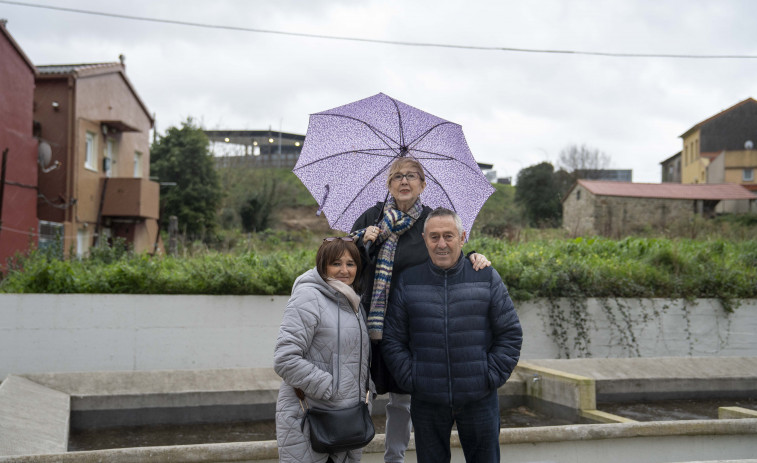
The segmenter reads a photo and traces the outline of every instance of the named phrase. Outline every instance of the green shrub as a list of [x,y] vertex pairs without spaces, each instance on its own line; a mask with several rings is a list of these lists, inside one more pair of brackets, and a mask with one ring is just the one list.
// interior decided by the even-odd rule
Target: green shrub
[[[653,238],[629,238],[614,240],[604,238],[543,240],[514,243],[488,237],[470,240],[464,250],[474,249],[488,257],[507,285],[513,299],[553,298],[719,298],[727,308],[732,308],[736,299],[757,297],[757,241],[697,240]],[[315,250],[321,238],[300,232],[269,232],[250,235],[241,246],[242,252],[231,254],[199,249],[187,250],[179,257],[138,255],[123,247],[96,251],[87,259],[60,259],[50,252],[34,251],[27,257],[19,258],[0,285],[0,293],[86,293],[278,295],[288,295],[295,278],[314,265]]]

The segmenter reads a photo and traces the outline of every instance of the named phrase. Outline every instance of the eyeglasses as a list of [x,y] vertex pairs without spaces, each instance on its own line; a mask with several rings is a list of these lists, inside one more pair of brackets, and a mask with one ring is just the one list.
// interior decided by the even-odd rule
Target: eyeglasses
[[393,182],[397,182],[397,183],[401,182],[403,178],[405,178],[410,182],[421,179],[420,178],[420,173],[418,172],[409,172],[405,174],[397,173],[393,175],[392,174],[391,181]]
[[355,241],[354,238],[348,236],[345,236],[341,237],[328,237],[323,239],[324,242],[331,242],[336,240],[341,239],[342,241],[351,242]]

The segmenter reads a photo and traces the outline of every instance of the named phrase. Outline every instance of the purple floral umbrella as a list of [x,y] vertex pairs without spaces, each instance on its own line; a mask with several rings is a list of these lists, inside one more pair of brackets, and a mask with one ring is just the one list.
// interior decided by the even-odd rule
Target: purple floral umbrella
[[311,115],[305,141],[298,161],[293,170],[317,201],[333,229],[349,232],[358,217],[377,202],[385,201],[388,195],[387,182],[388,170],[395,159],[406,156],[416,159],[424,168],[427,186],[421,195],[422,203],[432,208],[443,207],[456,211],[461,218],[464,228],[469,235],[476,216],[494,189],[480,170],[467,144],[461,126],[430,114],[380,93],[371,97]]

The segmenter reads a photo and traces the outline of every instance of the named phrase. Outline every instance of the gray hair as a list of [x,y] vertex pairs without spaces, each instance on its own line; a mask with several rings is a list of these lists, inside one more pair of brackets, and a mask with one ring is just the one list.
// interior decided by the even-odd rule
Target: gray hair
[[458,232],[458,236],[462,236],[463,230],[462,222],[460,217],[456,212],[446,208],[440,207],[433,210],[427,217],[424,223],[423,233],[425,234],[426,230],[426,226],[428,222],[431,218],[438,217],[452,217],[455,223]]

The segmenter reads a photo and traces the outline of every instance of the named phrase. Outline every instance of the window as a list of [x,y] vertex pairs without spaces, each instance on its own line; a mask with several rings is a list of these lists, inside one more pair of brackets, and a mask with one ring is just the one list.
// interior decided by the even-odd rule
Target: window
[[133,177],[138,178],[142,177],[142,153],[137,151],[135,151],[134,156],[134,162]]
[[754,181],[754,169],[752,168],[744,168],[742,172],[742,181]]
[[41,250],[46,250],[59,258],[63,258],[63,242],[64,228],[63,224],[59,223],[40,220],[39,223],[39,233],[38,248]]
[[96,135],[91,132],[86,132],[85,157],[85,168],[92,170],[97,171],[97,168],[95,163],[96,151],[95,147],[96,139]]
[[581,198],[581,192],[582,191],[578,190],[576,192],[576,200],[580,200]]

